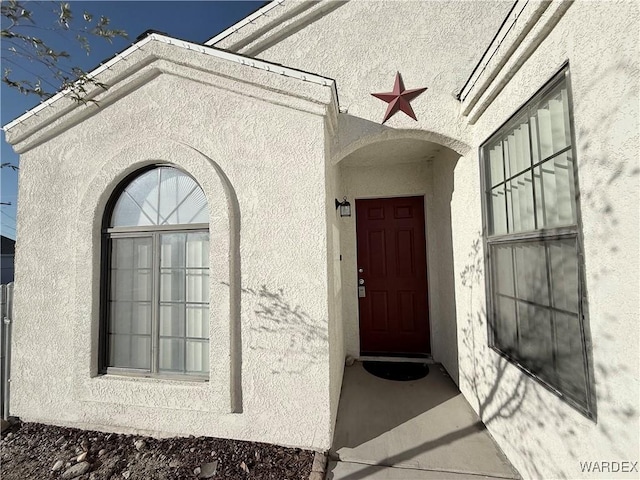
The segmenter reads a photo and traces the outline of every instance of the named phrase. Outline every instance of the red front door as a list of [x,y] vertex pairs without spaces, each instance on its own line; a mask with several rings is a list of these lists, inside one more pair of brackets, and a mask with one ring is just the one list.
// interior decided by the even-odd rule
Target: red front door
[[359,315],[361,354],[426,354],[430,352],[427,294],[426,245],[424,210],[424,197],[410,197],[356,200],[356,218],[357,238]]

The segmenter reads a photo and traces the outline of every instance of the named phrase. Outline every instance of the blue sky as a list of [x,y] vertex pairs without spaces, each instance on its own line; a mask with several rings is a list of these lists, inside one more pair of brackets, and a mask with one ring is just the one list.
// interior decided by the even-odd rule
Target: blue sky
[[[99,38],[90,39],[91,55],[74,46],[73,38],[66,40],[58,34],[51,38],[54,47],[60,50],[67,50],[72,56],[72,63],[86,70],[90,70],[133,43],[138,35],[149,29],[157,30],[178,38],[201,43],[263,6],[266,1],[71,1],[70,5],[76,21],[80,20],[84,11],[88,11],[96,17],[103,15],[109,18],[111,27],[124,30],[129,34],[129,39],[116,39],[111,43]],[[11,202],[10,206],[0,205],[0,234],[16,239],[16,212],[18,173],[8,168],[0,169],[1,182],[0,202]],[[34,96],[25,96],[3,84],[1,84],[1,124],[5,125],[39,103],[39,99]],[[9,162],[18,165],[18,157],[6,142],[2,131],[2,163]],[[2,69],[10,66],[16,77],[26,78],[28,74],[21,70],[20,65],[11,65],[2,50]],[[45,16],[46,11],[39,17],[35,17],[36,25],[44,27],[53,27],[56,18],[53,14]],[[56,32],[38,30],[43,38]],[[49,6],[53,9],[55,5],[43,1],[42,4]],[[34,67],[27,64],[23,68],[31,69]]]

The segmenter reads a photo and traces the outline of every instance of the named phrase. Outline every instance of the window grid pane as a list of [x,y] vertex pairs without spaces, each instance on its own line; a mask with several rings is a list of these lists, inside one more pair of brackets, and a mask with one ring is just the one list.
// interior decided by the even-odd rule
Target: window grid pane
[[158,167],[140,175],[130,182],[123,191],[115,204],[110,223],[110,227],[161,225],[173,225],[199,223],[206,223],[208,218],[208,209],[206,197],[198,184],[188,175],[175,168],[169,167]]
[[[563,112],[558,109],[567,108],[567,90],[562,88],[554,92],[555,97],[543,102],[530,119],[520,120],[508,128],[501,142],[491,144],[484,148],[486,161],[488,225],[489,235],[499,235],[572,225],[577,222],[574,165],[571,152],[568,112]],[[543,132],[538,125],[541,111],[543,118]],[[502,211],[503,206],[506,213],[506,219]]]
[[159,358],[158,367],[159,371],[186,374],[206,374],[208,370],[208,299],[209,283],[208,268],[209,246],[208,234],[198,233],[174,233],[160,235],[160,321]]
[[580,328],[577,237],[569,239],[548,239],[541,242],[516,242],[491,246],[493,303],[494,307],[493,336],[493,345],[550,384],[562,391],[578,404],[586,406],[586,371],[583,335]]
[[577,221],[575,193],[575,183],[573,171],[574,167],[570,152],[566,152],[544,162],[539,166],[535,168],[536,204],[540,217],[538,221],[539,228],[550,228],[575,224]]
[[[571,123],[567,85],[562,77],[548,92],[529,104],[482,148],[484,161],[487,239],[489,256],[490,344],[521,367],[552,387],[587,415],[592,415],[592,401],[581,299],[581,277],[578,238],[577,194],[571,140]],[[539,232],[536,239],[529,232]]]

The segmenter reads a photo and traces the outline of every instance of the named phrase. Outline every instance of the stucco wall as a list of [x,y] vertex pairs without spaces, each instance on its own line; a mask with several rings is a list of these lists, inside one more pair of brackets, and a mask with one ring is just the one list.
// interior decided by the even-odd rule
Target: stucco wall
[[[507,73],[514,76],[476,122],[474,144],[478,146],[557,72],[564,62],[569,62],[584,244],[588,314],[593,350],[597,421],[589,420],[550,392],[487,349],[484,310],[484,285],[481,237],[479,165],[477,156],[457,165],[452,211],[467,213],[453,218],[455,271],[468,273],[462,277],[456,276],[460,352],[461,390],[483,415],[489,429],[509,458],[525,478],[603,478],[630,475],[621,473],[585,473],[579,462],[638,462],[639,368],[639,286],[638,219],[639,215],[638,120],[638,6],[632,2],[574,2],[532,54],[513,58],[514,64],[524,63],[519,69],[504,69],[492,84],[503,82]],[[459,191],[458,184],[468,185],[468,191]]]
[[[638,250],[638,7],[634,2],[553,2],[547,10],[544,2],[531,2],[528,11],[544,12],[529,34],[521,29],[529,22],[525,14],[514,29],[523,45],[507,55],[504,67],[489,85],[489,93],[467,117],[461,114],[467,108],[453,99],[513,3],[501,2],[479,6],[477,2],[364,2],[352,1],[297,24],[293,20],[273,37],[257,35],[245,48],[264,58],[336,78],[343,111],[333,161],[337,162],[371,143],[395,138],[395,133],[422,130],[435,142],[452,148],[465,156],[456,163],[451,204],[451,223],[460,387],[467,398],[482,413],[492,434],[526,478],[575,478],[589,476],[580,471],[580,461],[638,461]],[[597,397],[597,423],[590,421],[487,348],[482,220],[478,149],[484,140],[556,73],[566,60],[570,64],[585,253],[586,278]],[[379,125],[385,105],[368,94],[390,90],[395,72],[402,72],[407,88],[426,86],[430,89],[412,102],[418,123],[399,113],[384,126]],[[357,333],[348,290],[355,280],[343,273],[345,340],[348,354],[357,350]],[[371,184],[393,176],[404,167],[380,168]],[[358,195],[347,190],[353,168],[342,168],[345,194]],[[510,48],[511,37],[497,54],[496,59]],[[342,248],[354,242],[343,233]],[[406,185],[401,191],[408,195],[412,188]]]
[[[331,154],[331,161],[339,165],[343,189],[335,194],[340,200],[345,194],[355,208],[353,199],[380,196],[426,195],[430,314],[433,354],[435,359],[444,363],[453,378],[457,379],[457,346],[455,322],[455,295],[453,284],[451,229],[449,200],[453,186],[453,173],[447,170],[462,153],[468,150],[467,142],[472,138],[471,130],[460,115],[455,93],[462,85],[510,6],[506,3],[448,2],[389,2],[353,1],[302,10],[299,18],[294,15],[295,8],[289,4],[291,18],[279,27],[260,35],[261,25],[248,25],[244,30],[221,41],[219,46],[334,78],[338,87],[341,111],[338,130]],[[343,320],[346,354],[359,356],[359,341],[355,265],[355,218],[340,219],[341,231]],[[344,161],[373,145],[401,140],[430,142],[442,146],[442,152],[454,150],[459,154],[436,159],[431,166],[426,166],[427,157],[406,159],[401,144],[386,160],[386,166],[378,168],[354,168]],[[419,121],[400,113],[381,126],[386,104],[371,96],[371,92],[391,91],[397,70],[401,73],[407,88],[427,86],[428,90],[411,103]],[[407,161],[417,163],[410,167]]]
[[[88,107],[82,125],[57,122],[38,135],[51,141],[24,147],[18,230],[15,340],[27,347],[15,350],[14,413],[64,423],[103,424],[111,428],[149,428],[159,410],[167,433],[203,433],[326,448],[341,378],[341,357],[345,354],[358,354],[354,219],[334,217],[333,199],[426,194],[432,342],[435,357],[456,377],[461,389],[524,478],[581,478],[580,461],[638,461],[639,313],[638,6],[630,2],[552,2],[544,26],[533,28],[538,40],[514,52],[489,89],[496,92],[483,111],[463,116],[464,107],[454,97],[511,7],[511,2],[351,2],[339,4],[314,20],[292,26],[286,35],[252,44],[259,57],[336,78],[343,114],[328,131],[322,103],[315,87],[265,73],[246,72],[246,76],[219,64],[226,78],[202,78],[208,67],[192,53],[163,67],[162,72],[130,79],[135,88],[120,94],[127,100],[109,104],[98,113]],[[187,386],[170,382],[91,379],[91,350],[86,345],[96,324],[96,291],[84,297],[77,285],[81,279],[94,278],[98,237],[95,225],[82,227],[82,205],[97,212],[120,177],[144,161],[137,152],[157,152],[161,159],[177,162],[203,184],[213,206],[224,196],[225,214],[211,224],[230,224],[229,251],[238,238],[241,292],[242,414],[227,413],[235,397],[231,381]],[[586,418],[487,348],[478,147],[569,60],[584,237],[586,278],[597,399],[597,423]],[[408,89],[425,86],[430,89],[412,102],[418,121],[399,113],[384,126],[380,125],[386,104],[369,95],[391,90],[396,71],[401,71]],[[276,335],[262,330],[275,319],[264,317],[266,297],[288,311],[302,312],[308,331],[278,316]],[[393,162],[365,165],[366,148],[396,144],[400,153]],[[231,322],[213,355],[233,356]],[[201,157],[175,143],[178,139],[205,152],[220,168],[228,180]],[[397,163],[411,145],[422,142],[428,154]],[[202,411],[177,410],[179,394],[192,397]],[[164,393],[153,400],[160,410],[135,403],[157,387]],[[54,360],[49,365],[30,354],[41,350]],[[214,372],[220,378],[235,378],[230,366]],[[211,284],[229,298],[229,315],[233,313],[233,294]],[[457,152],[446,163],[440,145]],[[123,404],[115,401],[117,391],[129,391]],[[52,391],[51,400],[31,394],[36,391]],[[443,346],[458,343],[443,352],[432,339],[441,338]],[[87,200],[95,184],[100,198]],[[342,315],[330,302],[342,299]],[[443,319],[456,316],[455,330]],[[309,333],[304,349],[296,339]],[[234,265],[224,264],[233,281]],[[304,225],[304,235],[290,235]],[[82,361],[73,356],[79,344]],[[264,80],[270,88],[254,87]],[[94,401],[104,394],[109,402]]]
[[[145,431],[157,434],[189,434],[248,439],[324,449],[330,445],[329,372],[325,179],[325,117],[298,87],[297,81],[247,69],[157,44],[139,55],[161,56],[136,74],[162,67],[136,88],[94,110],[81,124],[54,131],[47,143],[30,147],[22,156],[18,232],[22,240],[17,252],[18,277],[16,283],[11,413],[25,420],[122,431]],[[114,375],[97,376],[97,335],[99,318],[100,224],[106,201],[120,180],[139,167],[156,162],[172,163],[187,171],[201,184],[209,202],[211,246],[210,381],[205,383],[119,377]],[[274,102],[272,81],[290,83],[286,91],[300,94],[288,103],[281,93]],[[212,72],[222,70],[239,77],[235,84],[226,77],[198,78],[205,68]],[[200,73],[183,71],[175,56],[185,55],[190,64],[201,62]],[[317,105],[330,102],[320,86]],[[249,80],[251,84],[238,93],[236,83]],[[304,223],[304,235],[296,234]]]
[[[240,51],[306,71],[320,73],[336,80],[339,91],[340,105],[357,125],[341,126],[339,143],[344,146],[367,135],[376,134],[383,130],[380,126],[386,107],[385,103],[371,96],[371,92],[390,92],[397,72],[402,74],[406,88],[428,87],[427,91],[412,103],[418,122],[402,114],[397,115],[386,123],[386,127],[429,131],[447,137],[438,142],[457,150],[447,139],[464,143],[472,134],[466,123],[461,121],[455,94],[462,86],[511,6],[510,2],[384,1],[354,0],[347,2],[328,2],[323,15],[312,15],[308,18],[297,18],[285,38],[278,29],[266,33]],[[231,46],[236,36],[251,35],[252,28],[259,32],[261,25],[248,26],[219,43],[223,48]]]
[[[344,368],[344,362],[346,355],[344,336],[344,327],[342,305],[343,294],[341,264],[341,236],[340,217],[335,205],[336,198],[342,190],[342,183],[339,173],[339,168],[330,162],[326,161],[325,167],[326,182],[327,222],[328,299],[329,325],[330,395],[332,435],[338,411]],[[327,123],[325,150],[326,160],[330,157],[330,151],[336,137],[335,132],[336,124]]]

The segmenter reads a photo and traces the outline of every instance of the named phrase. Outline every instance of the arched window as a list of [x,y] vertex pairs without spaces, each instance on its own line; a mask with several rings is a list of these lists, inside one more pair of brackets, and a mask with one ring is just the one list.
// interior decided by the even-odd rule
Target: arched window
[[101,341],[101,372],[106,373],[136,373],[150,376],[178,375],[209,376],[209,253],[208,208],[204,192],[191,176],[173,167],[158,166],[137,173],[125,181],[110,203],[104,219],[103,295]]

